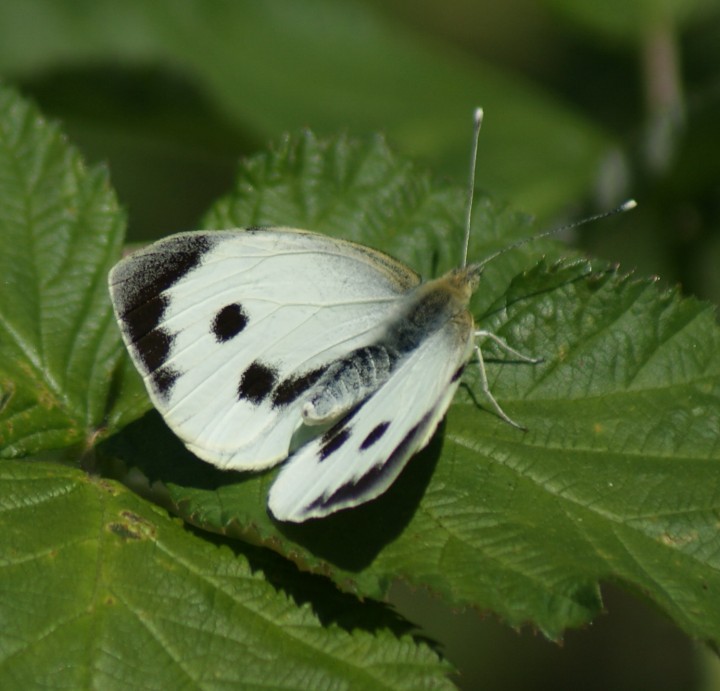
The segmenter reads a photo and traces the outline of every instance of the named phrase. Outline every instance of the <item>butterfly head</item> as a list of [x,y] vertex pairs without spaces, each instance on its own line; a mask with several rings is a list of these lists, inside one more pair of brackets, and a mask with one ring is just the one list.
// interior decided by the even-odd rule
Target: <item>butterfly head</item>
[[478,287],[481,275],[484,269],[484,265],[476,263],[467,265],[463,267],[457,268],[449,272],[446,277],[449,284],[462,296],[462,300],[467,303],[472,295]]

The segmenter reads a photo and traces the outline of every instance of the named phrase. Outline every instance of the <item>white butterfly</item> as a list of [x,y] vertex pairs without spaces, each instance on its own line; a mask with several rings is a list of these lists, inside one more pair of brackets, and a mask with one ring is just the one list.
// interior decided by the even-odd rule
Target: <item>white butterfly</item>
[[[246,471],[271,467],[290,456],[270,489],[268,507],[277,520],[300,522],[372,500],[388,489],[413,454],[425,447],[449,407],[467,361],[476,353],[484,393],[498,415],[515,426],[489,391],[478,338],[489,338],[518,359],[536,363],[490,332],[475,329],[468,305],[484,264],[466,264],[440,278],[423,283],[415,272],[387,255],[361,245],[297,229],[274,228],[181,233],[162,240],[116,264],[109,276],[110,293],[123,339],[155,405],[169,426],[195,455],[221,468]],[[482,115],[477,111],[475,141]]]

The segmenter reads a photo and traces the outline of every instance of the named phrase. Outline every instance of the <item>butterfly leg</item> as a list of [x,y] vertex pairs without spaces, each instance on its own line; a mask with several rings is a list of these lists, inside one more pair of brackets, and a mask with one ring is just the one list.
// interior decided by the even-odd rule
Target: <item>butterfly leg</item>
[[523,361],[532,364],[537,364],[543,361],[543,358],[536,358],[528,356],[514,349],[502,338],[491,332],[483,330],[479,330],[474,333],[475,338],[486,338],[495,342],[501,349]]
[[[477,358],[480,372],[481,386],[483,392],[499,417],[512,426],[525,431],[527,428],[511,419],[503,410],[493,395],[490,390],[481,349],[479,345],[475,344],[474,348]],[[483,330],[479,330],[474,333],[476,338],[487,338],[493,341],[502,349],[521,360],[529,363],[536,364],[542,361],[542,358],[533,358],[521,353],[510,346],[502,338],[491,332]]]

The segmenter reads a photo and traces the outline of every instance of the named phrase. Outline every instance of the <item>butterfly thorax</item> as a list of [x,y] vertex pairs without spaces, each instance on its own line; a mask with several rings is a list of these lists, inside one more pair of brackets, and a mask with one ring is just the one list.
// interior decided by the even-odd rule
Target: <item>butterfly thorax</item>
[[470,339],[473,324],[472,317],[467,309],[470,298],[478,284],[480,271],[477,264],[454,270],[439,278],[419,285],[400,300],[395,315],[385,323],[372,342],[356,349],[330,365],[309,392],[302,409],[305,424],[324,424],[336,420],[366,399],[383,385],[406,358],[439,329],[450,328],[464,339]]

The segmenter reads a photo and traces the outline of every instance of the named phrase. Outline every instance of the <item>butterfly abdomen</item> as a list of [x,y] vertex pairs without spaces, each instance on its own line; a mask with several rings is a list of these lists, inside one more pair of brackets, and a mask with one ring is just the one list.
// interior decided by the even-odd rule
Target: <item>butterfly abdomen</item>
[[364,400],[387,381],[401,356],[397,349],[385,343],[378,343],[356,349],[347,356],[333,363],[318,381],[311,391],[309,399],[302,408],[303,421],[307,424],[320,424],[336,419]]
[[398,365],[433,333],[461,314],[467,314],[465,293],[448,283],[447,276],[422,285],[410,292],[402,302],[395,316],[386,326],[376,342],[356,349],[330,366],[312,388],[302,410],[303,420],[307,425],[323,424],[337,420],[355,406],[365,400],[387,382]]

